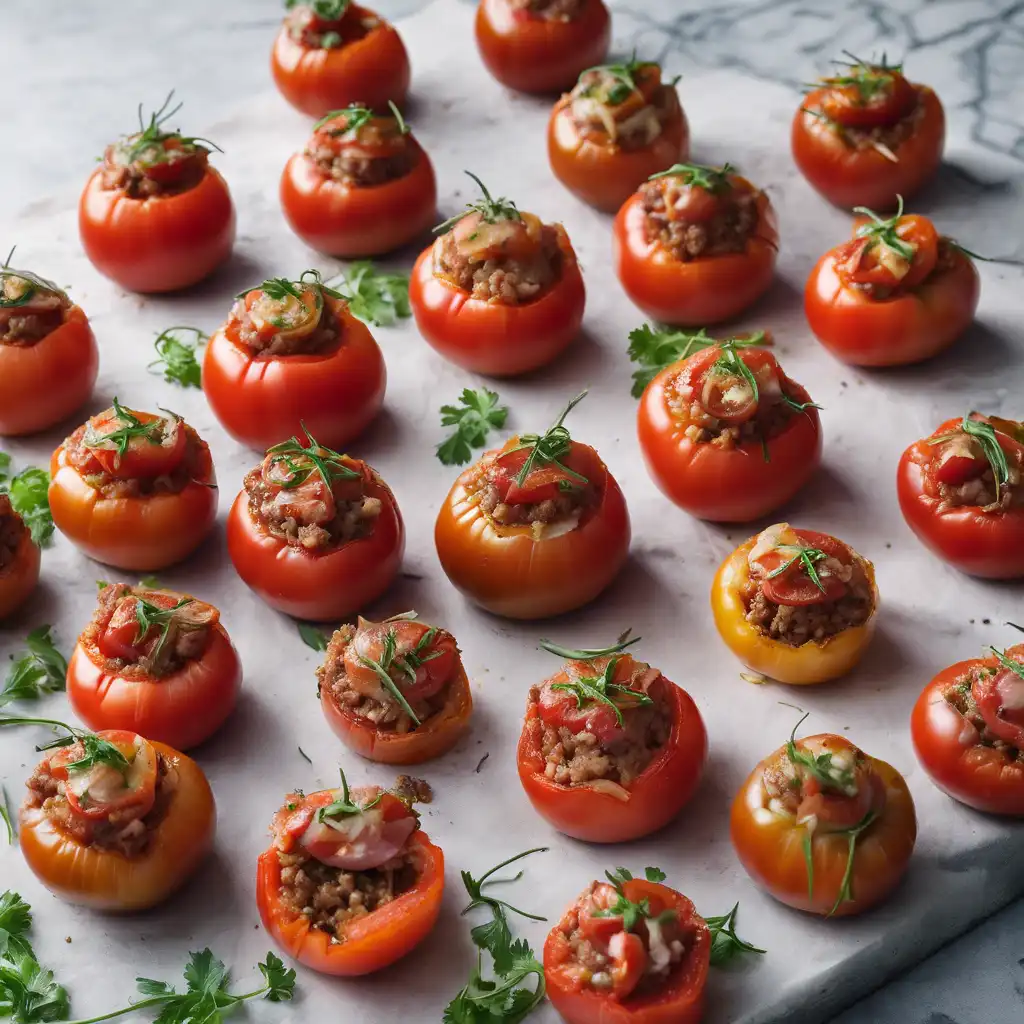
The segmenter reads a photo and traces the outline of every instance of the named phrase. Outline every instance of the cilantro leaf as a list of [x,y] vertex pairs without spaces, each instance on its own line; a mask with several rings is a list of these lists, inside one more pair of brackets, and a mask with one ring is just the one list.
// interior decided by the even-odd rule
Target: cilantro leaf
[[645,876],[648,881],[659,883],[664,882],[667,876],[665,872],[659,868],[649,866],[645,868]]
[[491,429],[499,429],[504,426],[509,411],[507,406],[497,406],[499,395],[482,386],[476,389],[465,388],[456,405],[445,405],[441,407],[441,426],[455,426],[455,431],[436,448],[437,458],[445,465],[463,465],[472,459],[472,449],[484,446]]
[[297,627],[300,637],[307,646],[316,651],[322,652],[326,650],[328,645],[328,639],[320,629],[308,623],[300,622]]
[[31,952],[12,952],[9,947],[6,958],[0,962],[0,1017],[11,1017],[16,1024],[39,1024],[67,1019],[69,1008],[69,998],[63,987],[56,983],[52,972],[42,967]]
[[258,965],[259,969],[267,983],[268,988],[265,997],[268,1001],[275,1002],[290,1000],[293,996],[296,977],[295,969],[286,969],[283,961],[272,952],[268,952],[266,960]]
[[48,499],[49,474],[42,469],[30,467],[9,478],[7,472],[11,458],[3,452],[3,458],[0,462],[0,492],[9,494],[13,509],[21,516],[35,543],[41,547],[47,546],[54,532],[54,527]]
[[352,263],[342,275],[330,283],[348,303],[350,311],[359,319],[374,326],[391,326],[399,319],[405,319],[411,316],[411,308],[408,297],[409,277],[407,273],[378,271],[371,260],[361,260]]
[[166,381],[186,387],[201,388],[201,368],[196,356],[198,348],[208,340],[208,335],[197,328],[185,326],[175,326],[165,330],[158,335],[154,343],[158,358],[149,364],[149,370],[156,368]]
[[0,956],[25,955],[32,955],[32,948],[25,936],[32,924],[31,908],[16,891],[6,890],[0,897]]
[[34,699],[44,694],[65,690],[67,661],[54,645],[49,625],[43,625],[31,631],[26,638],[27,653],[13,662],[0,695],[0,707],[15,700]]

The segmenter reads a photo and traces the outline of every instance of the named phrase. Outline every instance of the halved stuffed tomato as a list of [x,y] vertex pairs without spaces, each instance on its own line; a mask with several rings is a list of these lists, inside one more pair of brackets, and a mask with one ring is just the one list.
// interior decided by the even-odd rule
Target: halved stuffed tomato
[[40,573],[41,553],[22,517],[13,508],[8,494],[0,494],[0,620],[20,610],[37,585]]

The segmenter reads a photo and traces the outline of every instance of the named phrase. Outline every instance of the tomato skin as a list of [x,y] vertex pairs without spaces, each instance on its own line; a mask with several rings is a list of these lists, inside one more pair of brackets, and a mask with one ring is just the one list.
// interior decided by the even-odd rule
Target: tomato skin
[[884,783],[886,804],[878,819],[858,838],[852,880],[854,900],[844,901],[830,914],[839,894],[848,856],[848,838],[845,834],[817,832],[813,838],[814,892],[809,898],[807,870],[802,843],[806,829],[774,813],[769,821],[760,821],[753,808],[761,808],[763,771],[786,749],[782,748],[758,763],[735,797],[731,813],[731,838],[741,865],[758,885],[783,904],[808,913],[838,917],[859,914],[884,900],[902,880],[914,847],[917,830],[914,803],[902,774],[884,761],[869,757],[870,765]]
[[320,118],[329,112],[357,103],[378,111],[386,111],[389,99],[401,108],[405,104],[411,75],[408,55],[400,36],[393,26],[362,6],[352,3],[345,17],[360,19],[371,15],[381,23],[360,39],[354,40],[334,49],[308,47],[291,37],[286,27],[282,27],[275,39],[271,55],[271,69],[277,89],[294,108],[314,118]]
[[131,198],[122,191],[102,188],[102,167],[91,174],[79,202],[79,230],[86,255],[99,272],[130,292],[155,293],[177,291],[200,282],[229,258],[234,243],[236,222],[235,211],[227,185],[217,170],[209,166],[197,186],[180,193],[140,199]]
[[508,88],[529,93],[551,93],[571,89],[582,70],[604,63],[611,37],[611,19],[603,0],[590,0],[578,18],[568,22],[549,20],[512,10],[505,0],[481,0],[475,19],[475,36],[484,64],[493,77]]
[[356,186],[324,176],[303,153],[295,153],[286,164],[280,183],[280,198],[285,217],[293,231],[307,244],[318,251],[341,258],[376,256],[390,252],[416,239],[436,223],[437,187],[433,168],[429,158],[416,141],[410,138],[407,143],[416,151],[416,162],[409,173],[397,179],[373,186]]
[[444,859],[442,851],[420,831],[409,838],[409,845],[419,851],[423,859],[422,873],[412,888],[375,911],[356,920],[346,928],[344,943],[332,943],[327,933],[310,927],[307,919],[289,912],[280,903],[281,870],[276,850],[272,847],[260,855],[257,867],[257,903],[263,924],[282,951],[305,966],[320,973],[347,977],[367,974],[389,966],[407,954],[427,937],[439,917],[444,887]]
[[0,436],[17,436],[45,430],[66,419],[87,402],[92,393],[98,371],[99,354],[95,338],[87,317],[80,307],[74,305],[64,313],[64,322],[36,344],[29,346],[0,345]]
[[716,626],[723,641],[748,668],[777,681],[793,685],[812,685],[833,680],[851,671],[860,660],[873,635],[878,611],[878,596],[873,565],[868,560],[860,558],[872,589],[873,609],[868,621],[822,641],[809,641],[797,648],[763,635],[744,617],[746,611],[739,591],[749,578],[748,555],[757,540],[755,536],[737,548],[721,564],[712,583],[711,602]]
[[365,429],[381,409],[386,387],[386,368],[382,353],[368,327],[350,313],[345,303],[325,295],[325,309],[330,308],[342,325],[341,343],[331,352],[258,357],[246,345],[232,339],[224,325],[209,339],[204,356],[202,378],[204,393],[221,425],[236,441],[262,451],[308,429],[320,444],[340,451]]
[[700,713],[687,691],[665,679],[664,683],[672,711],[672,728],[664,748],[628,787],[629,798],[625,801],[589,786],[566,787],[555,783],[545,775],[545,760],[529,722],[538,717],[536,704],[530,705],[517,748],[517,764],[520,780],[535,810],[557,830],[573,838],[596,843],[626,842],[643,837],[667,825],[689,801],[696,790],[707,755],[707,733]]
[[[613,257],[617,276],[631,301],[652,319],[680,326],[705,326],[737,316],[760,298],[772,283],[778,247],[778,235],[775,214],[768,197],[762,191],[757,200],[759,219],[755,231],[748,240],[746,252],[714,255],[682,263],[659,244],[648,240],[642,198],[637,192],[626,200],[616,217],[613,230]],[[735,180],[753,189],[749,182],[734,175]]]
[[494,377],[516,376],[545,366],[563,352],[579,334],[585,303],[585,287],[575,254],[567,236],[562,232],[558,240],[563,256],[562,273],[558,280],[536,300],[516,306],[488,302],[475,297],[433,274],[433,246],[428,246],[418,258],[411,276],[409,296],[417,327],[425,340],[446,359],[470,371]]
[[26,863],[42,884],[61,900],[103,911],[144,911],[168,899],[196,870],[212,847],[216,826],[216,812],[213,794],[201,768],[191,759],[159,741],[151,744],[178,774],[177,789],[146,853],[129,859],[118,853],[85,846],[54,827],[39,808],[20,810],[20,844]]
[[145,497],[102,497],[70,463],[63,442],[54,452],[50,464],[51,480],[48,495],[55,526],[89,558],[121,569],[154,572],[183,560],[201,544],[216,521],[218,493],[212,460],[204,441],[203,446],[205,466],[198,479],[191,480],[178,494],[163,493]]
[[898,147],[899,162],[894,163],[872,147],[860,151],[846,144],[835,131],[818,117],[804,112],[805,108],[815,109],[826,90],[811,91],[795,114],[791,131],[791,144],[794,160],[808,183],[828,201],[839,207],[865,206],[880,212],[896,209],[898,194],[908,200],[933,177],[941,162],[945,139],[945,117],[943,107],[937,96],[929,87],[915,84],[914,88],[925,110],[913,134]]
[[13,558],[0,572],[0,620],[19,611],[38,583],[40,573],[41,555],[40,549],[33,541],[27,529],[21,536]]

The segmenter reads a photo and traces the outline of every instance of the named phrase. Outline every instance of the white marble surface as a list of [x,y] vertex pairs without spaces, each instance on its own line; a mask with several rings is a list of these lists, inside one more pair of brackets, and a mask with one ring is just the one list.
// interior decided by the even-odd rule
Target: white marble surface
[[[359,983],[336,984],[302,973],[303,1003],[293,1012],[257,1006],[251,1019],[272,1021],[342,1012],[356,1024],[392,1019],[434,1021],[467,972],[471,957],[456,867],[480,869],[521,847],[547,841],[556,850],[530,867],[528,904],[550,916],[607,863],[661,863],[706,913],[719,913],[739,897],[746,937],[772,950],[764,962],[716,974],[707,1019],[714,1024],[820,1020],[1021,891],[1024,830],[974,815],[937,794],[913,760],[906,734],[908,707],[934,670],[1005,637],[996,625],[1018,610],[1023,588],[966,581],[924,555],[899,519],[890,480],[901,447],[965,405],[1021,415],[1020,269],[984,265],[980,323],[952,353],[921,369],[863,376],[839,367],[808,337],[798,294],[814,256],[845,235],[845,217],[823,205],[791,168],[785,139],[799,83],[838,49],[910,51],[912,73],[935,84],[951,112],[950,167],[918,206],[974,250],[1019,259],[1022,253],[1021,152],[1021,14],[997,2],[878,3],[834,18],[829,4],[718,5],[713,15],[685,2],[616,6],[616,46],[658,56],[678,73],[699,161],[733,161],[770,190],[784,228],[779,283],[749,323],[775,329],[785,365],[825,407],[826,467],[786,514],[843,536],[876,561],[887,619],[862,669],[846,682],[809,692],[745,685],[712,630],[705,596],[714,566],[741,535],[694,522],[665,504],[636,460],[624,334],[639,321],[608,269],[608,221],[565,196],[546,170],[543,103],[505,94],[485,76],[472,47],[468,6],[438,0],[401,27],[414,57],[414,126],[439,166],[444,212],[458,208],[463,166],[547,218],[563,218],[586,269],[589,293],[585,336],[570,354],[535,379],[502,386],[516,429],[543,425],[570,390],[589,383],[594,392],[574,418],[574,430],[597,446],[630,494],[636,541],[622,587],[592,608],[542,631],[594,644],[632,624],[645,633],[644,653],[690,689],[706,715],[713,748],[707,778],[691,809],[656,839],[613,852],[564,841],[535,817],[515,783],[510,760],[525,688],[551,665],[531,648],[538,629],[505,624],[467,608],[439,573],[431,542],[433,516],[451,477],[432,460],[437,406],[467,380],[428,351],[411,327],[379,332],[391,373],[386,413],[354,450],[377,465],[394,486],[409,526],[408,576],[380,607],[386,613],[412,604],[452,628],[464,647],[479,706],[472,736],[426,773],[439,794],[424,823],[448,852],[450,889],[441,923],[427,947],[391,972]],[[0,166],[0,225],[38,271],[67,283],[94,320],[103,355],[95,408],[116,392],[142,405],[170,403],[211,440],[222,486],[222,515],[254,457],[225,438],[198,392],[182,393],[146,374],[153,332],[175,321],[215,327],[235,290],[262,277],[322,265],[288,234],[275,203],[278,168],[305,136],[306,123],[269,91],[266,52],[279,15],[274,2],[138,2],[127,19],[99,0],[69,6],[46,0],[8,14],[0,41],[0,64],[18,102],[7,104],[7,158]],[[314,657],[298,640],[292,624],[264,608],[234,577],[218,531],[196,558],[161,578],[221,604],[246,666],[246,697],[225,731],[200,752],[223,812],[217,855],[179,899],[151,916],[115,920],[63,909],[39,889],[13,850],[0,849],[1,885],[18,887],[37,909],[40,951],[72,991],[77,1013],[98,1012],[128,993],[135,974],[173,974],[187,949],[208,944],[242,971],[268,948],[252,903],[252,865],[279,794],[292,785],[331,784],[340,752],[312,697]],[[906,773],[918,805],[921,835],[908,883],[891,903],[860,921],[822,923],[785,911],[753,888],[733,859],[725,829],[728,799],[753,763],[782,740],[794,713],[779,701],[797,702],[814,712],[814,729],[841,729]],[[240,244],[230,268],[191,295],[152,301],[126,296],[96,276],[79,252],[72,210],[81,183],[110,135],[131,125],[137,99],[154,104],[173,85],[187,105],[185,126],[217,139],[240,212]],[[976,1024],[1020,1019],[1020,905],[841,1018],[843,1023]],[[112,576],[59,541],[44,564],[44,586],[22,625],[51,621],[67,647],[93,607],[93,578]],[[14,791],[32,761],[30,735],[0,738],[0,775]],[[7,446],[17,460],[41,462],[59,433]],[[23,628],[0,629],[0,653],[15,651]],[[372,766],[343,759],[358,780],[382,777]],[[957,969],[978,957],[987,964],[981,979]],[[491,754],[478,777],[470,773],[484,751]],[[424,7],[409,0],[381,11]],[[526,930],[537,948],[544,928]]]

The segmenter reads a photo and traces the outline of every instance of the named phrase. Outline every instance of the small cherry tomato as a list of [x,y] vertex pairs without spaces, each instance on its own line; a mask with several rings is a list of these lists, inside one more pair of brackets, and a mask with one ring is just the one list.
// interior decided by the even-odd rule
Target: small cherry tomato
[[316,118],[351,104],[358,103],[382,112],[391,100],[401,108],[405,101],[410,81],[409,59],[399,34],[391,24],[369,9],[346,0],[328,0],[328,2],[288,4],[290,10],[275,40],[271,56],[271,68],[276,86],[287,101],[299,111]]
[[962,420],[952,419],[942,423],[930,437],[914,443],[902,454],[897,471],[897,491],[903,516],[919,540],[942,559],[966,574],[993,579],[1024,578],[1024,425],[970,412]]
[[607,55],[611,34],[610,16],[603,0],[578,0],[571,14],[565,15],[561,10],[535,11],[509,0],[481,0],[476,14],[475,35],[483,62],[493,77],[508,88],[529,93],[551,93],[570,88],[584,70],[601,64]]
[[0,494],[0,620],[19,611],[35,588],[39,580],[41,557],[39,546],[33,541],[31,534],[19,514],[15,512],[7,494]]
[[386,368],[380,349],[366,325],[354,317],[345,302],[325,287],[316,272],[308,271],[296,283],[274,278],[247,292],[235,304],[225,324],[208,340],[201,377],[206,398],[224,429],[241,443],[262,450],[306,430],[329,447],[343,447],[367,427],[382,407],[386,384]]
[[778,242],[775,214],[767,195],[726,165],[719,169],[692,164],[677,164],[648,181],[624,203],[615,220],[613,237],[615,270],[629,298],[651,318],[670,324],[695,326],[716,323],[737,316],[763,295],[773,281]]

